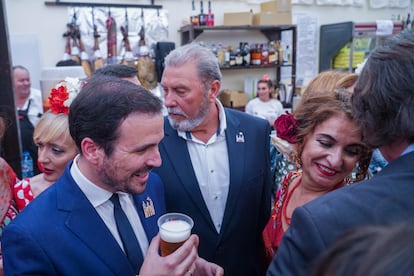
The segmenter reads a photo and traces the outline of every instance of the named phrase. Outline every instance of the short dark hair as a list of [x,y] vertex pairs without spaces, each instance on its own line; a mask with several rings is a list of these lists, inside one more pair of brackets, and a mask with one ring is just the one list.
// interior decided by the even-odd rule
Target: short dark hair
[[379,147],[401,141],[406,139],[410,143],[414,143],[414,34],[414,30],[404,30],[398,34],[385,40],[382,46],[378,46],[372,51],[363,68],[354,89],[354,93],[352,99],[353,111],[356,121],[362,128],[365,142],[373,147]]
[[105,76],[100,75],[91,77],[71,104],[69,112],[69,127],[70,133],[81,153],[81,143],[84,138],[88,137],[104,149],[106,155],[110,155],[113,150],[113,145],[119,136],[118,128],[121,124],[131,113],[155,114],[162,114],[162,103],[160,99],[144,88],[127,81],[118,78]]
[[74,66],[80,66],[79,62],[76,61],[72,59],[67,59],[69,60],[63,60],[59,61],[56,63],[56,67]]
[[136,67],[134,67],[122,64],[109,64],[107,65],[102,67],[95,71],[94,75],[103,75],[121,78],[126,78],[133,77],[137,76],[138,71]]

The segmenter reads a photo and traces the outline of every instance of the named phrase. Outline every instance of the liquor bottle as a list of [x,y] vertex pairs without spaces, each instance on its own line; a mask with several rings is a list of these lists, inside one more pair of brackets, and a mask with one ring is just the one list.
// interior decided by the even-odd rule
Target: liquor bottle
[[409,12],[406,20],[406,27],[407,29],[411,29],[412,27],[412,21],[410,17],[410,13]]
[[278,40],[277,43],[277,48],[276,46],[278,53],[278,64],[281,65],[283,64],[283,49],[282,44],[280,40]]
[[277,64],[277,59],[278,59],[274,41],[270,41],[269,43],[268,52],[268,63],[271,64]]
[[207,17],[205,13],[204,15],[203,5],[203,1],[201,0],[200,3],[200,13],[198,17],[199,17],[199,24],[200,26],[204,26],[206,25]]
[[235,58],[235,62],[236,64],[234,65],[238,66],[242,66],[243,64],[243,59],[241,51],[242,47],[242,43],[240,43],[240,47],[236,49]]
[[209,0],[208,3],[208,11],[206,25],[209,26],[214,26],[214,15],[211,11],[211,1]]
[[217,54],[219,65],[220,67],[224,67],[225,63],[225,51],[223,46],[221,42],[219,42],[218,45]]
[[286,45],[286,48],[284,52],[283,64],[291,64],[291,59],[289,45]]
[[28,151],[24,151],[23,153],[23,157],[21,161],[22,179],[24,178],[28,178],[33,177],[33,160],[30,155]]
[[261,50],[259,46],[259,44],[256,44],[251,47],[251,64],[254,65],[260,65],[261,63]]
[[236,65],[236,57],[234,49],[233,51],[233,46],[229,45],[228,47],[229,55],[229,63],[230,67],[232,67]]
[[262,44],[261,45],[261,64],[265,65],[269,63],[268,57],[269,55],[267,44],[268,43],[264,43]]
[[243,65],[245,66],[249,66],[251,62],[251,60],[250,47],[248,42],[245,42],[243,48],[242,52],[243,60]]
[[230,67],[230,52],[229,47],[228,47],[224,49],[224,67]]

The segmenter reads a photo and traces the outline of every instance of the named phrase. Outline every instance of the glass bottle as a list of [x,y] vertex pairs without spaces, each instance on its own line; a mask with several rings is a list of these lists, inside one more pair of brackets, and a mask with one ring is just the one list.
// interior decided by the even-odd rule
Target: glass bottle
[[209,26],[214,26],[214,15],[211,10],[211,1],[209,0],[208,3],[208,11],[206,25]]
[[204,15],[203,5],[203,1],[201,0],[200,3],[200,13],[198,17],[199,17],[199,25],[201,26],[205,26],[206,24],[207,17],[205,13]]
[[28,151],[24,151],[23,154],[23,156],[21,161],[22,179],[24,178],[28,178],[33,177],[34,173],[33,172],[33,160]]

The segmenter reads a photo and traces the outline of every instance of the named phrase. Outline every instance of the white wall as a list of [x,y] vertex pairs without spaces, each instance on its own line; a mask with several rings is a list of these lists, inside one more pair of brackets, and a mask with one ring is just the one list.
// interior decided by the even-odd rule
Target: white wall
[[[37,36],[39,48],[39,52],[28,46],[27,49],[27,57],[29,60],[31,55],[40,59],[40,67],[46,67],[54,66],[61,59],[64,49],[64,40],[61,36],[65,30],[65,26],[69,21],[67,7],[46,6],[43,0],[5,0],[9,34],[10,36],[19,35]],[[362,8],[326,6],[322,7],[314,5],[311,6],[295,5],[291,8],[293,12],[304,12],[316,15],[318,20],[319,25],[346,21],[363,22],[372,22],[379,19],[390,19],[392,14],[397,14],[406,15],[412,9],[369,9],[367,0]],[[190,16],[199,12],[191,10],[191,0],[155,0],[155,5],[162,5],[164,9],[167,9],[169,14],[169,40],[175,42],[178,46],[180,43],[180,38],[178,30],[185,20],[187,22]],[[223,20],[223,13],[228,12],[247,11],[251,9],[255,12],[259,11],[259,4],[248,4],[246,0],[225,0],[219,1],[213,0],[212,2],[216,25],[222,24]],[[225,79],[224,86],[232,86],[237,85],[236,89],[242,89],[243,85],[241,81],[243,78],[242,74],[238,69],[237,72],[229,74]],[[150,0],[134,1],[130,0],[118,1],[113,0],[112,3],[149,4]],[[85,2],[94,2],[105,3],[110,1],[85,0]],[[204,9],[207,10],[207,1],[204,1]],[[195,1],[198,9],[199,5],[199,1]],[[264,72],[259,72],[256,74],[261,74]],[[234,78],[239,78],[235,82]],[[238,39],[235,43],[239,43]]]

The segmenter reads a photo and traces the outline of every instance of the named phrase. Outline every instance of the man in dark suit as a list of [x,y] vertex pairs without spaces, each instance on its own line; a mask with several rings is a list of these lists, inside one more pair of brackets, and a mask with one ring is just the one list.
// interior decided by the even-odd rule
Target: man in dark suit
[[4,231],[2,241],[4,264],[4,271],[6,275],[145,275],[182,275],[208,269],[213,273],[219,272],[220,268],[199,258],[197,254],[198,239],[194,234],[174,253],[166,257],[160,257],[158,251],[160,239],[158,234],[157,218],[165,212],[164,191],[161,179],[150,170],[161,164],[158,144],[163,137],[163,121],[161,101],[143,88],[124,80],[106,77],[97,77],[89,80],[70,107],[69,118],[70,132],[81,154],[75,158],[58,181],[32,202]]
[[389,164],[372,179],[331,192],[295,210],[290,228],[285,234],[277,255],[269,267],[268,275],[307,275],[312,269],[312,264],[318,255],[334,242],[342,232],[348,229],[363,225],[381,225],[413,220],[414,206],[414,101],[414,32],[410,30],[401,33],[385,41],[383,46],[378,46],[370,55],[357,82],[352,100],[354,115],[357,123],[361,125],[365,142],[374,148],[379,148]]
[[193,232],[199,236],[200,240],[199,252],[200,256],[223,267],[226,275],[263,275],[264,252],[261,234],[270,215],[271,183],[269,157],[269,142],[270,126],[265,120],[234,110],[224,108],[217,98],[220,89],[221,75],[217,59],[209,49],[195,44],[189,44],[171,51],[165,60],[165,68],[161,83],[163,89],[168,116],[165,120],[164,127],[165,136],[160,145],[160,151],[163,163],[156,171],[164,181],[167,211],[184,212],[194,219]]

